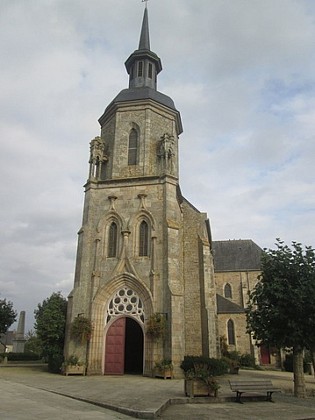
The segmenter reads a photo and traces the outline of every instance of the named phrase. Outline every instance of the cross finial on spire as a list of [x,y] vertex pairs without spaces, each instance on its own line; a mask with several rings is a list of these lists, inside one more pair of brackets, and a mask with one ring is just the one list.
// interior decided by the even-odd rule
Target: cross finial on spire
[[150,0],[142,0],[142,2],[145,2],[145,6],[147,9],[147,2]]

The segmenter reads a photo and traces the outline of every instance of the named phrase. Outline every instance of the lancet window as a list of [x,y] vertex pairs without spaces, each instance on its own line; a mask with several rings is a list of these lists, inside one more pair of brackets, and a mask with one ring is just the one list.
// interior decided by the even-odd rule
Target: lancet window
[[142,77],[143,75],[143,61],[139,61],[138,64],[138,77]]
[[149,254],[149,227],[147,222],[143,220],[140,224],[139,231],[139,256],[148,256]]
[[148,68],[148,76],[151,80],[153,77],[153,68],[152,63],[149,63]]
[[232,299],[232,288],[230,284],[228,283],[227,283],[224,288],[224,294],[225,298],[227,298]]
[[137,164],[138,144],[138,134],[136,130],[134,129],[132,129],[129,136],[128,156],[128,165],[135,165]]
[[108,236],[108,249],[107,256],[110,257],[115,257],[117,256],[118,242],[118,228],[116,223],[114,222],[113,221],[109,227]]
[[233,320],[229,319],[227,323],[227,327],[228,343],[230,345],[235,345],[235,329]]

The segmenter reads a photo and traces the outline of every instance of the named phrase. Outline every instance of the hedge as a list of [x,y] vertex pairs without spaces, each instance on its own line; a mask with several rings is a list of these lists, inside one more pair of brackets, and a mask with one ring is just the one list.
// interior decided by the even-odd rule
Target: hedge
[[41,359],[40,355],[32,353],[16,353],[10,352],[8,353],[0,353],[0,358],[4,359],[4,357],[7,357],[7,360],[10,361],[36,361]]

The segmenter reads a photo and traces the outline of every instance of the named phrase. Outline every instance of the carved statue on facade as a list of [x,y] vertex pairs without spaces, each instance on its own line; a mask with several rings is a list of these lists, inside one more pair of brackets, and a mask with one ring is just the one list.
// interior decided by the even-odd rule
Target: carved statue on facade
[[166,171],[172,174],[174,173],[174,169],[175,165],[174,160],[175,156],[174,147],[175,142],[174,140],[174,136],[172,136],[167,133],[165,133],[161,138],[158,148],[158,156],[161,160],[162,164],[162,168]]
[[89,158],[90,169],[89,178],[92,179],[101,179],[102,169],[103,164],[107,163],[108,158],[106,154],[105,153],[105,144],[104,139],[100,138],[102,137],[96,136],[90,143],[90,160]]

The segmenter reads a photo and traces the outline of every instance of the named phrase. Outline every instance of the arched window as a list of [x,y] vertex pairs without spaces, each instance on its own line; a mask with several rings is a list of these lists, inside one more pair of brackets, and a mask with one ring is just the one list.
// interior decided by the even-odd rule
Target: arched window
[[117,224],[114,222],[112,222],[109,228],[108,241],[108,257],[115,257],[117,256],[117,252],[118,236],[117,238],[118,231]]
[[228,283],[227,283],[224,288],[224,296],[225,298],[229,298],[232,299],[232,288],[230,284]]
[[227,328],[228,344],[231,345],[235,345],[235,331],[234,324],[233,320],[229,319],[227,323]]
[[149,254],[149,227],[146,221],[143,220],[140,225],[139,234],[139,256],[148,256]]
[[138,139],[138,135],[136,130],[134,129],[132,129],[129,136],[128,155],[128,165],[136,165],[137,163],[137,157]]

